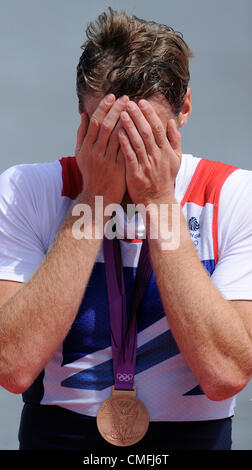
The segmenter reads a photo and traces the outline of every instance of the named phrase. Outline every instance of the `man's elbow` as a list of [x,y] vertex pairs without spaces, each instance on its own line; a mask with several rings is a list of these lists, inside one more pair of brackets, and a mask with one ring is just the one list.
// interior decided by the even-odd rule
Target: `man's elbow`
[[213,381],[203,384],[202,388],[205,394],[210,400],[215,401],[220,401],[225,400],[232,397],[236,395],[244,389],[249,382],[251,377],[246,374],[242,374],[239,378],[233,378],[228,380],[223,377]]
[[8,391],[14,394],[21,394],[25,392],[30,386],[32,382],[31,378],[28,374],[24,373],[20,374],[7,373],[9,374],[3,373],[5,374],[0,374],[0,386],[1,386]]

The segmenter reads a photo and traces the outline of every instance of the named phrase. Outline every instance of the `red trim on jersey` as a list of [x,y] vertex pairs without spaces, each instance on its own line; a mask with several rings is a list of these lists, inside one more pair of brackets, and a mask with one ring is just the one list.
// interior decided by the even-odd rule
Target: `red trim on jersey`
[[62,167],[62,196],[66,196],[73,200],[75,200],[82,189],[82,177],[74,155],[69,157],[64,157],[59,160]]
[[130,243],[138,243],[144,241],[141,239],[120,239],[123,241]]
[[[218,216],[220,195],[223,184],[229,175],[239,167],[225,164],[221,162],[212,161],[205,159],[201,159],[197,166],[187,190],[181,203],[181,208],[186,203],[192,202],[200,206],[204,207],[206,203],[214,204],[212,230],[215,265],[218,260]],[[59,160],[62,167],[62,196],[66,196],[73,200],[75,200],[80,192],[81,192],[83,183],[81,174],[74,156],[64,157]],[[130,243],[134,243],[143,242],[140,239],[123,239]]]
[[203,207],[207,202],[214,205],[213,213],[212,230],[215,265],[218,261],[218,218],[220,194],[224,183],[229,175],[239,168],[237,167],[220,162],[211,161],[206,159],[201,159],[197,166],[185,195],[181,203],[182,208],[185,203],[194,203]]

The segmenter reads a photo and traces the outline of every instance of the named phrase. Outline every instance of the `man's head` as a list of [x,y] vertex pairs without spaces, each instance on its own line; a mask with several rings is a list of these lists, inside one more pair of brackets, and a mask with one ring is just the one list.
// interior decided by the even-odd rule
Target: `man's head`
[[190,77],[189,68],[189,59],[193,54],[183,39],[181,34],[176,32],[170,27],[153,22],[149,22],[129,15],[124,12],[120,14],[109,8],[108,13],[104,13],[99,16],[96,22],[89,24],[86,31],[88,39],[82,47],[83,51],[77,69],[77,92],[80,104],[80,109],[83,110],[83,98],[88,95],[100,97],[112,92],[116,98],[125,94],[131,99],[137,101],[142,98],[148,98],[162,94],[168,101],[175,116],[179,114],[184,102]]

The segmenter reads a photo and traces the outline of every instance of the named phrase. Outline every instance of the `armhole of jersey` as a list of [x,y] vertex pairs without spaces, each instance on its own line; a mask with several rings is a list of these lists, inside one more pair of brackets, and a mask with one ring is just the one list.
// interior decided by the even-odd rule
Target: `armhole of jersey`
[[62,196],[66,196],[73,200],[75,200],[81,191],[83,182],[82,181],[82,176],[74,156],[70,156],[68,157],[62,157],[59,161],[62,167]]
[[239,168],[237,167],[220,162],[212,161],[205,159],[201,159],[197,166],[187,190],[181,203],[182,208],[186,202],[192,202],[203,207],[207,203],[213,204],[213,209],[212,232],[215,266],[218,261],[218,221],[219,203],[221,190],[224,183],[230,174]]

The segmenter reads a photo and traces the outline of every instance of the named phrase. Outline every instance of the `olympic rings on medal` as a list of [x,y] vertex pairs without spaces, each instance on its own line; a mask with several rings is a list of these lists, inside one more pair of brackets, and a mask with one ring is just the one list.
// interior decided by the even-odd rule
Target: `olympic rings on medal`
[[133,374],[119,373],[117,373],[116,376],[117,380],[119,380],[121,382],[130,382],[133,378]]

